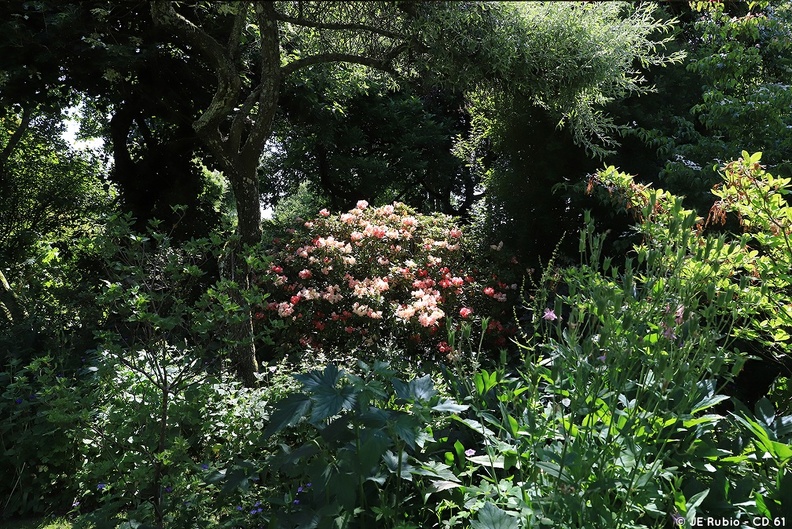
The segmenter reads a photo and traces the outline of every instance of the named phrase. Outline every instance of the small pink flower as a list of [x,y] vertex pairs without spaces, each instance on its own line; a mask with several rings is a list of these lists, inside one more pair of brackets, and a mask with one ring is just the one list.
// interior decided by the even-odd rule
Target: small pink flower
[[550,321],[554,321],[558,319],[556,315],[552,309],[546,308],[544,312],[543,319]]
[[323,217],[328,217],[330,216],[330,212],[325,208],[319,211],[319,215]]
[[455,228],[450,230],[449,235],[453,238],[460,238],[462,235],[462,231],[459,229]]
[[472,308],[464,307],[460,309],[459,313],[462,318],[468,318],[473,312]]
[[483,291],[484,294],[490,297],[492,297],[495,295],[495,291],[494,288],[490,287],[486,287]]
[[292,305],[295,305],[299,303],[302,298],[298,295],[294,295],[296,296],[291,296],[290,301]]
[[368,202],[364,200],[357,201],[356,208],[362,210],[367,208],[369,204]]
[[298,274],[301,279],[309,279],[312,275],[311,271],[307,269],[302,269]]

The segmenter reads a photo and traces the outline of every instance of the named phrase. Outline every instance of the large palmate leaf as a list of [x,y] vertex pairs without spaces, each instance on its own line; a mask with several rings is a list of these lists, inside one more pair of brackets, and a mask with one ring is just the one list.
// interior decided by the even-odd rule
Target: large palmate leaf
[[471,520],[471,526],[475,529],[519,529],[519,519],[510,515],[505,511],[497,507],[490,503],[486,503],[478,512],[477,520]]

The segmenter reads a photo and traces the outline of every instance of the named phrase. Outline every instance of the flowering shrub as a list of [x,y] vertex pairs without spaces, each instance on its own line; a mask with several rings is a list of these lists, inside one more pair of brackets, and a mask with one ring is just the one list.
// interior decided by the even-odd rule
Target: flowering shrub
[[261,279],[261,288],[271,288],[270,302],[257,311],[256,318],[269,323],[270,339],[289,352],[299,347],[370,346],[382,339],[396,339],[412,352],[454,354],[447,341],[449,326],[456,326],[461,322],[480,322],[486,317],[485,345],[504,347],[515,330],[511,320],[512,308],[518,297],[518,280],[515,276],[508,280],[494,272],[502,246],[494,246],[477,260],[465,249],[463,231],[448,217],[439,215],[425,216],[400,203],[374,208],[361,200],[352,211],[336,215],[323,208],[313,220],[300,220],[281,237],[273,238],[274,254],[270,277]]

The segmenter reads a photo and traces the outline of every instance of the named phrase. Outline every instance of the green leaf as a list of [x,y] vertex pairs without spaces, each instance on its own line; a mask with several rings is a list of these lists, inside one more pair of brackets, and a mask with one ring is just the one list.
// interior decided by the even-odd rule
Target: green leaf
[[760,514],[766,518],[772,518],[772,515],[766,504],[762,495],[757,491],[754,495],[757,510]]
[[457,404],[454,400],[450,399],[444,399],[439,403],[431,408],[434,411],[445,412],[458,413],[469,409],[469,405],[463,405]]
[[519,529],[519,522],[518,518],[514,516],[488,502],[477,512],[477,520],[472,520],[471,525],[473,529]]
[[295,379],[302,383],[304,392],[310,393],[321,387],[335,387],[341,377],[341,373],[334,364],[328,364],[323,372],[316,370],[310,372],[306,374],[300,374],[294,375]]
[[453,419],[458,421],[466,425],[475,431],[482,434],[486,436],[495,437],[495,433],[491,430],[478,421],[471,419],[463,419],[457,416],[452,416]]
[[420,425],[418,419],[413,416],[406,414],[401,414],[392,422],[393,428],[398,437],[404,441],[411,449],[415,450],[415,443],[417,435],[417,431]]
[[535,464],[538,468],[553,477],[567,484],[574,484],[568,473],[564,472],[558,464],[553,462],[543,461],[537,461]]
[[357,394],[352,386],[335,387],[326,385],[317,386],[311,399],[313,407],[310,421],[315,424],[336,414],[343,409],[349,410],[353,407],[356,401]]
[[406,400],[413,400],[425,401],[430,399],[437,393],[434,389],[430,375],[425,375],[424,377],[413,379],[407,384],[398,379],[393,379],[392,383],[397,397]]
[[486,455],[481,455],[479,456],[472,456],[467,458],[467,460],[475,464],[487,467],[494,468],[498,468],[502,469],[505,468],[505,458],[501,455],[496,456],[492,458]]
[[412,481],[412,472],[415,468],[408,464],[408,456],[405,452],[401,451],[401,467],[399,467],[399,457],[389,450],[383,454],[382,458],[385,463],[388,470],[393,474],[399,474],[401,478],[408,481]]
[[711,489],[707,489],[692,496],[687,502],[687,512],[694,512],[697,507],[701,504],[708,495]]
[[243,468],[236,468],[227,474],[227,478],[221,492],[223,494],[229,494],[239,489],[245,491],[249,488],[248,471]]
[[775,418],[775,411],[770,401],[766,398],[762,398],[756,403],[755,408],[755,416],[763,422],[766,426],[770,427],[774,424]]
[[311,404],[311,399],[302,393],[290,395],[278,403],[268,425],[263,434],[263,438],[266,439],[286,427],[296,424],[307,412]]
[[375,431],[365,430],[361,436],[360,450],[358,455],[361,468],[361,472],[367,475],[385,453],[386,451],[393,443],[390,437],[382,430],[373,430]]
[[431,493],[439,492],[445,490],[446,490],[463,486],[459,483],[453,482],[451,481],[439,480],[433,482],[429,485],[428,490]]
[[714,406],[719,403],[730,398],[729,396],[725,395],[709,395],[704,398],[697,403],[693,408],[691,414],[695,414],[699,412]]

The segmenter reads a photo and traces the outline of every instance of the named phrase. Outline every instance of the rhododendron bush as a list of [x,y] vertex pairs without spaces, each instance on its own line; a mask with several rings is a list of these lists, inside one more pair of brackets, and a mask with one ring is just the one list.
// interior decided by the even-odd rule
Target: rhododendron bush
[[450,217],[439,215],[423,216],[400,202],[375,208],[361,200],[352,211],[334,215],[323,208],[313,220],[296,219],[295,225],[273,240],[273,258],[270,277],[259,278],[260,287],[270,291],[269,303],[256,311],[256,319],[264,324],[272,344],[282,353],[308,348],[320,349],[332,347],[348,349],[376,344],[385,339],[390,339],[409,352],[453,354],[448,338],[448,329],[457,329],[462,322],[469,322],[479,333],[485,320],[484,346],[498,348],[509,345],[509,337],[514,334],[513,307],[519,296],[519,277],[513,273],[505,278],[503,270],[514,269],[517,262],[502,255],[500,245],[492,246],[486,253],[477,255],[466,247],[463,232]]

